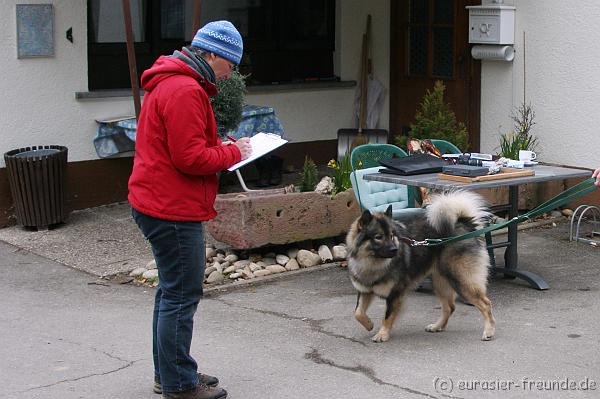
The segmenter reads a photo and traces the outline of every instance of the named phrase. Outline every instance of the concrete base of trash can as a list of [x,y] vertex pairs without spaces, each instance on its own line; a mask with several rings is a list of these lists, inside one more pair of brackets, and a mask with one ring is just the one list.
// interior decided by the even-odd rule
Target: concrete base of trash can
[[9,179],[9,183],[14,204],[18,224],[28,227],[47,228],[52,225],[64,222],[67,216],[65,204],[66,180],[66,170],[68,150],[65,146],[47,145],[21,148],[10,151],[4,154]]

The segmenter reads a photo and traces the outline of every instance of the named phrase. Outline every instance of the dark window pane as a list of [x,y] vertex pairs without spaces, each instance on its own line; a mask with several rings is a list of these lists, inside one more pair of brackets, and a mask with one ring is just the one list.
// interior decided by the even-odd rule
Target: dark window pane
[[290,27],[295,37],[301,39],[319,38],[328,37],[330,28],[327,23],[329,19],[328,15],[335,10],[330,7],[333,3],[327,0],[306,0],[300,6],[299,2],[293,1],[293,7],[289,7],[292,12],[290,16]]
[[427,72],[427,52],[428,48],[427,27],[409,27],[409,75],[425,75]]
[[[409,22],[413,24],[424,24],[428,23],[429,4],[429,0],[409,0]],[[394,1],[399,1],[397,0],[391,0]]]
[[453,66],[454,62],[453,55],[453,28],[433,28],[433,75],[441,77],[453,77]]
[[[122,4],[122,0],[90,0],[89,3],[90,20],[92,25],[92,42],[97,43],[120,43],[126,41]],[[130,4],[132,24],[132,28],[135,42],[141,42],[145,41],[145,28],[147,0],[131,0]]]
[[452,24],[454,21],[454,0],[434,0],[434,17],[433,22],[436,24]]
[[166,39],[177,39],[184,40],[189,32],[186,32],[186,22],[185,20],[186,0],[163,0],[161,3],[160,17],[161,25],[161,38]]

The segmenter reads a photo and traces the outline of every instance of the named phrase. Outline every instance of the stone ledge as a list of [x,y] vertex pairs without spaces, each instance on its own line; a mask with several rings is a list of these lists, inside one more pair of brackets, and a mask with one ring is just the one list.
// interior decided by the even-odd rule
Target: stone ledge
[[217,195],[215,207],[219,215],[213,220],[207,223],[207,230],[215,239],[228,245],[235,249],[246,249],[285,244],[313,239],[319,239],[338,236],[346,233],[350,225],[360,214],[360,209],[351,189],[332,197],[314,192],[301,192],[285,193],[283,188],[250,192]]

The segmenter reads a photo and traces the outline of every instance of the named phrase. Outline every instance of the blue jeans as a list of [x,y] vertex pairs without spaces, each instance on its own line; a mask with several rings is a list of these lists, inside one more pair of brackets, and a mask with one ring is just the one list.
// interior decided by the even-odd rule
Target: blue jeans
[[159,274],[159,284],[156,292],[153,319],[153,353],[155,376],[159,377],[164,392],[175,392],[193,389],[198,383],[197,364],[190,354],[190,350],[193,332],[193,319],[199,301],[203,294],[202,288],[205,266],[205,248],[202,222],[178,222],[159,219],[144,214],[132,208],[132,216],[143,234],[150,243]]

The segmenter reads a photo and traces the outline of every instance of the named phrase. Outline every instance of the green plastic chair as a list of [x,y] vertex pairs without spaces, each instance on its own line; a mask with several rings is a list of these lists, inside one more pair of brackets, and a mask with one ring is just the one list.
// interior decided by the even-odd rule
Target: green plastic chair
[[430,139],[431,143],[443,154],[461,154],[462,152],[459,148],[452,143],[445,140],[437,139]]
[[352,151],[350,160],[352,171],[350,176],[355,195],[362,209],[384,212],[390,204],[392,207],[392,217],[396,219],[400,219],[409,212],[415,212],[420,211],[420,208],[414,208],[414,193],[412,187],[408,187],[404,185],[364,180],[363,175],[370,173],[376,173],[381,166],[379,161],[396,157],[403,157],[407,156],[406,152],[397,146],[389,144],[367,144],[358,146]]

